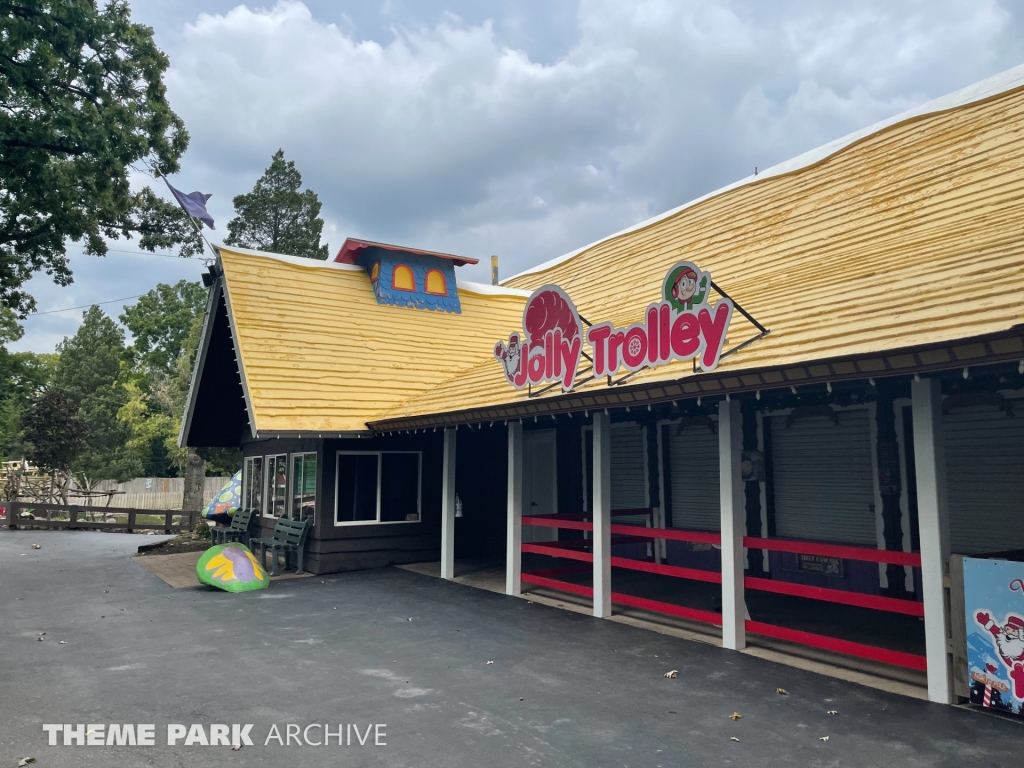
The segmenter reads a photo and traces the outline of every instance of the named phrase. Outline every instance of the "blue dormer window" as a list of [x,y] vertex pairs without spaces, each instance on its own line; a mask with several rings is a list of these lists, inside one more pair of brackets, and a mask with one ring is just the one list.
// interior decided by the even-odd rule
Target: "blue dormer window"
[[360,265],[366,269],[373,292],[379,304],[445,312],[462,313],[455,275],[455,266],[478,263],[475,259],[350,239],[345,242],[335,258],[336,262]]

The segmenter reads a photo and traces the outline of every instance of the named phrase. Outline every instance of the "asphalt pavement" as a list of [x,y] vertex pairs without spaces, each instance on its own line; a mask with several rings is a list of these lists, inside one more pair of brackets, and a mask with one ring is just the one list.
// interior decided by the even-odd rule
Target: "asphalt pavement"
[[[277,582],[266,591],[234,595],[206,588],[173,589],[129,559],[151,537],[96,532],[4,531],[0,533],[0,768],[34,756],[38,768],[93,766],[438,766],[442,768],[648,766],[955,766],[1016,764],[1024,746],[1024,724],[970,711],[926,703],[740,654],[392,568]],[[136,741],[152,724],[154,746],[118,745],[109,724],[132,725]],[[234,726],[254,743],[240,747],[202,745]],[[75,735],[104,745],[64,746],[64,724]],[[179,735],[173,746],[167,744],[169,727]],[[325,723],[332,743],[322,745]]]

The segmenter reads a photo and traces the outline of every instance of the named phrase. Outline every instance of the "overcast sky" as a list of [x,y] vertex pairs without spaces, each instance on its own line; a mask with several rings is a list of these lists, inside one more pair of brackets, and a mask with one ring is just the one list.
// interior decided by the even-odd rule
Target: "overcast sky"
[[[348,235],[479,257],[481,266],[460,268],[461,277],[487,281],[487,256],[499,253],[503,277],[569,251],[844,134],[1024,62],[1024,0],[879,2],[622,0],[511,2],[504,0],[317,0],[241,5],[229,0],[132,0],[134,18],[151,26],[172,64],[166,78],[171,106],[184,119],[192,138],[175,186],[214,194],[209,207],[218,224],[213,240],[225,234],[233,195],[249,190],[280,147],[324,203],[325,237],[333,254]],[[105,260],[82,256],[71,246],[75,285],[58,289],[44,275],[30,283],[40,312],[141,294],[160,282],[199,278],[201,262],[112,252]],[[47,351],[78,327],[81,311],[30,317],[20,349]],[[122,302],[103,307],[116,317]]]

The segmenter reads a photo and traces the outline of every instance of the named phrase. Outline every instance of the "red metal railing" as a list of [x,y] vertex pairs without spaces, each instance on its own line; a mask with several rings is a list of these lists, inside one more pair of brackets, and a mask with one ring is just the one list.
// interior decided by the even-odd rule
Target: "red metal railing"
[[[922,671],[926,670],[927,657],[747,619],[745,626],[748,632],[847,655]],[[748,576],[743,585],[748,589],[810,599],[916,617],[925,615],[921,602]],[[743,543],[746,548],[917,567],[921,565],[920,554],[813,542],[750,537],[744,537]],[[721,546],[721,537],[718,533],[647,527],[612,523],[613,545],[661,539]],[[612,603],[721,626],[721,614],[612,591]],[[721,573],[639,559],[611,556],[612,567],[711,583],[721,583]],[[524,543],[522,552],[593,563],[592,543],[589,539],[557,542]],[[593,588],[558,579],[553,576],[582,571],[578,566],[522,573],[522,582],[592,598]],[[593,525],[587,513],[523,516],[523,524],[576,530],[593,531]],[[651,510],[615,510],[612,517],[641,514]]]
[[[720,626],[722,614],[612,591],[612,602],[651,611]],[[721,583],[720,572],[677,566],[637,559],[611,556],[612,567],[711,583]],[[719,533],[636,526],[612,523],[611,533],[639,539],[661,539],[720,545],[721,537]]]
[[[745,625],[748,632],[843,654],[922,671],[927,669],[926,656],[902,652],[747,619]],[[917,601],[898,599],[748,576],[743,579],[745,588],[918,617],[924,616],[923,604]],[[744,537],[743,544],[748,548],[917,567],[921,565],[920,554],[813,542],[748,537]]]

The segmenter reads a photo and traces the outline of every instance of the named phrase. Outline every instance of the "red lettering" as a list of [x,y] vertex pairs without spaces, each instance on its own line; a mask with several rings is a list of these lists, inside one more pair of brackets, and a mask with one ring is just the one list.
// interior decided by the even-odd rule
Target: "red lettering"
[[619,360],[619,350],[623,343],[625,336],[624,331],[616,331],[611,333],[608,340],[608,350],[607,373],[610,375],[616,373],[620,365]]
[[554,354],[553,335],[550,331],[545,333],[544,342],[544,354],[545,358],[544,375],[544,380],[549,380],[553,377],[554,359]]
[[562,346],[562,338],[560,329],[555,329],[553,333],[552,342],[552,358],[553,378],[560,379],[562,375],[563,366],[562,365],[562,356],[561,352]]
[[567,391],[572,387],[579,363],[582,344],[581,336],[575,335],[571,342],[561,340],[559,358],[564,372],[562,378],[562,388]]
[[531,353],[528,362],[528,375],[529,381],[533,384],[539,384],[544,380],[546,363],[543,344],[535,349],[531,349]]
[[631,370],[635,370],[643,366],[648,349],[648,341],[643,326],[633,326],[625,334],[622,346],[622,356],[626,367]]
[[707,371],[714,370],[717,366],[722,347],[730,321],[732,312],[732,303],[723,298],[714,307],[714,318],[706,308],[699,311],[698,318],[700,329],[705,341],[705,346],[701,361],[701,367]]
[[519,368],[515,376],[514,385],[518,388],[526,386],[528,375],[528,358],[530,347],[529,342],[524,340],[520,347],[520,359]]
[[670,337],[672,353],[676,358],[685,360],[691,358],[698,352],[700,345],[700,328],[697,317],[692,313],[681,313],[675,317],[672,323]]
[[603,323],[589,328],[587,332],[587,339],[593,348],[594,352],[594,376],[599,377],[605,375],[607,363],[606,342],[611,332],[611,325],[607,323]]
[[646,337],[647,347],[647,356],[649,363],[654,364],[658,361],[659,335],[658,306],[650,306],[647,311]]
[[662,303],[659,308],[659,356],[658,358],[660,362],[667,362],[671,359],[670,340],[671,312],[671,306],[667,303]]

